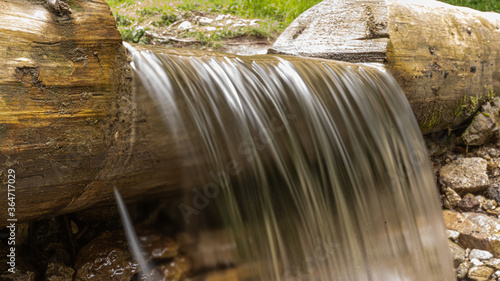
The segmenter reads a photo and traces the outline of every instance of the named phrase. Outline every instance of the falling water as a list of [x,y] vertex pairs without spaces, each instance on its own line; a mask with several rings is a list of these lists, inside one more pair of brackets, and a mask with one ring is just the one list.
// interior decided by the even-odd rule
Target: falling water
[[217,206],[218,216],[236,246],[235,254],[241,280],[354,280],[398,280],[453,280],[452,267],[435,185],[421,135],[408,103],[393,78],[382,67],[282,57],[230,58],[219,56],[183,57],[136,50],[129,46],[133,59],[132,65],[147,92],[155,101],[170,135],[177,142],[176,152],[182,156],[183,177],[188,184],[195,177],[205,184],[193,187],[186,184],[186,201],[177,207],[187,226],[195,227],[211,214],[210,207]]

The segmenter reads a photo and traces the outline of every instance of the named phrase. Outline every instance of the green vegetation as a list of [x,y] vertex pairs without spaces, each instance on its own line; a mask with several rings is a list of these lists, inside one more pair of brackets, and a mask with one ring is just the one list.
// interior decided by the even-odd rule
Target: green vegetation
[[285,1],[281,0],[245,0],[241,1],[233,0],[223,1],[226,5],[222,5],[229,13],[233,13],[235,15],[250,18],[260,18],[277,21],[281,29],[285,28],[297,17],[303,12],[322,0],[289,0]]
[[133,18],[127,16],[119,15],[121,14],[116,14],[115,18],[116,20],[117,26],[121,26],[126,27],[131,26],[134,20]]
[[[174,37],[191,38],[199,41],[201,45],[209,47],[219,47],[222,40],[244,36],[260,38],[274,38],[279,34],[297,17],[303,12],[322,0],[195,0],[186,0],[182,1],[168,0],[107,0],[116,18],[117,24],[125,41],[146,43],[145,30],[165,32],[168,26],[185,21],[192,21],[195,16],[205,16],[209,15],[216,16],[222,14],[229,14],[238,18],[251,19],[260,19],[257,25],[242,27],[237,29],[225,27],[218,27],[217,30],[208,31],[201,29],[192,29],[182,33],[174,34]],[[465,6],[484,11],[493,11],[500,12],[500,0],[440,0],[455,5]]]
[[177,15],[176,15],[172,12],[163,12],[159,20],[152,22],[153,26],[168,26],[177,21],[178,19]]
[[[268,20],[272,22],[276,22],[280,32],[289,25],[296,17],[309,8],[322,1],[320,0],[224,0],[217,0],[203,1],[189,0],[181,1],[167,0],[161,1],[157,0],[153,0],[146,4],[150,7],[146,7],[136,11],[139,16],[148,16],[158,12],[168,11],[173,9],[177,9],[181,11],[201,11],[213,13],[219,13],[230,14],[241,17],[253,19],[255,18]],[[119,7],[129,7],[140,0],[106,0],[113,10]],[[147,1],[143,1],[145,4]]]
[[500,0],[442,0],[440,1],[445,2],[454,5],[470,7],[471,8],[482,11],[489,11],[500,12]]
[[133,5],[135,1],[133,0],[106,0],[106,1],[111,8],[115,8],[122,5],[127,6]]
[[129,42],[145,44],[148,43],[148,42],[144,35],[145,35],[145,29],[141,27],[131,26],[133,27],[119,27],[120,34],[121,34],[124,41],[128,41]]

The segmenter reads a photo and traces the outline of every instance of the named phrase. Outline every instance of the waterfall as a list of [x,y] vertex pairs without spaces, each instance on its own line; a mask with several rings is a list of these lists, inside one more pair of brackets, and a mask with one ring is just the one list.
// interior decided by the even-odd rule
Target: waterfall
[[242,280],[298,281],[303,280],[381,281],[422,280],[455,280],[436,188],[423,140],[406,98],[390,74],[380,66],[360,65],[313,59],[272,56],[245,58],[217,56],[200,56],[192,57],[140,51],[128,46],[133,58],[132,66],[142,85],[155,104],[169,135],[177,145],[172,148],[179,157],[185,191],[185,201],[176,208],[188,228],[196,229],[209,221],[220,222],[235,246],[235,261]]

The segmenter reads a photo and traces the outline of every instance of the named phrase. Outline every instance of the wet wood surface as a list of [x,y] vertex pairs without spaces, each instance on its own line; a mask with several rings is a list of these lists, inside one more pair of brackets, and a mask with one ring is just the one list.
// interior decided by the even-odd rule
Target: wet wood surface
[[[15,218],[20,222],[74,211],[97,204],[113,202],[113,186],[117,187],[125,198],[138,198],[161,188],[161,192],[169,192],[168,186],[179,185],[178,171],[172,161],[176,161],[175,151],[170,151],[168,147],[169,140],[161,137],[153,120],[147,119],[147,110],[137,106],[137,98],[131,86],[132,73],[128,65],[126,52],[109,7],[104,0],[77,0],[68,2],[7,0],[0,3],[0,128],[0,225],[7,225],[7,218]],[[7,210],[11,201],[15,201],[15,209]],[[10,178],[11,191],[9,196],[8,187]],[[169,168],[162,173],[157,172]]]

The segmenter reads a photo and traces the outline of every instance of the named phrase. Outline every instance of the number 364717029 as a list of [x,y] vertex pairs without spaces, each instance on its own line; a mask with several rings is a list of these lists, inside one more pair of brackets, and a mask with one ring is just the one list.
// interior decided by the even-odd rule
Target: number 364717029
[[8,191],[8,204],[10,208],[8,208],[9,216],[13,217],[15,212],[15,191],[16,177],[15,170],[9,168],[8,173],[7,185]]

